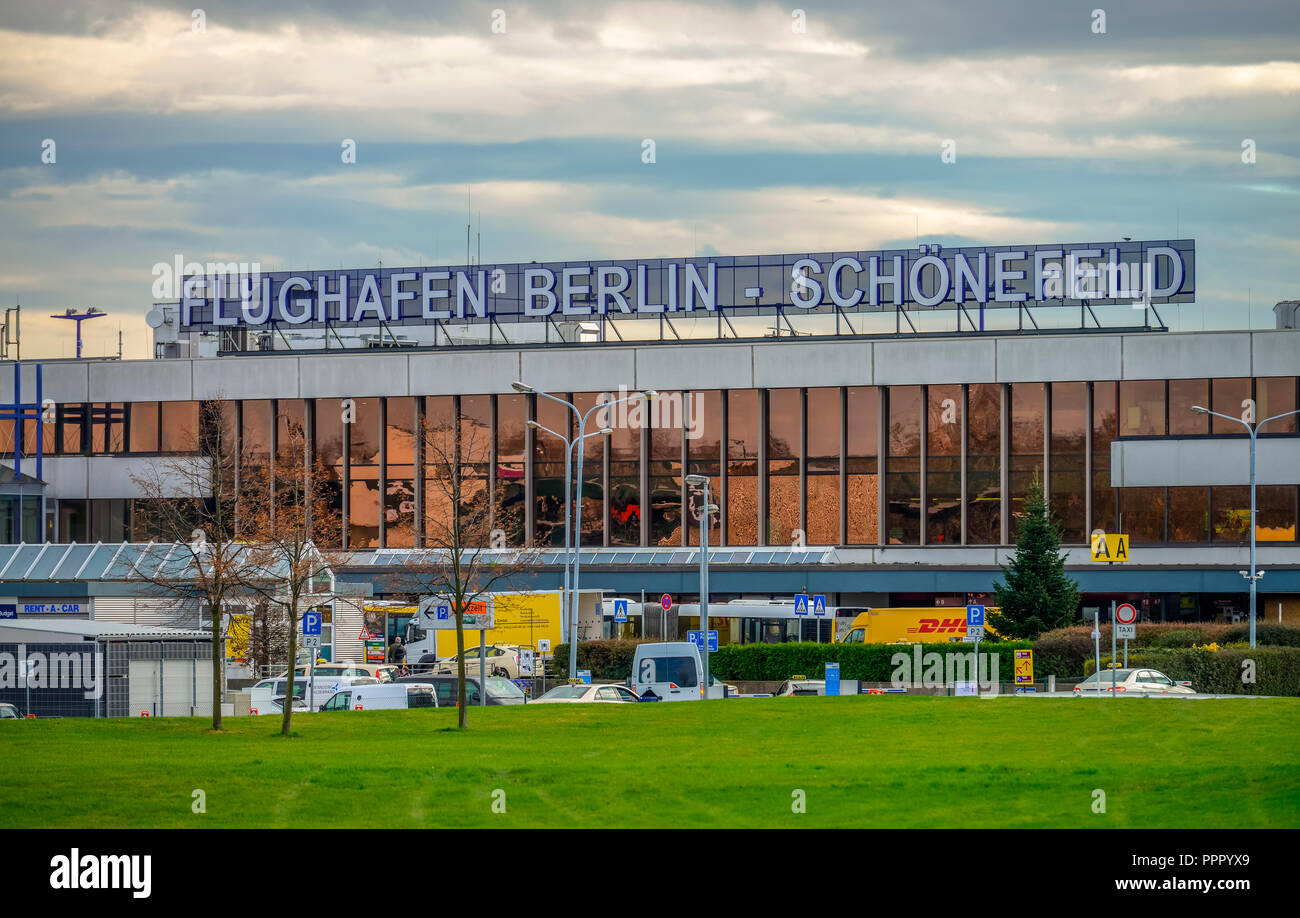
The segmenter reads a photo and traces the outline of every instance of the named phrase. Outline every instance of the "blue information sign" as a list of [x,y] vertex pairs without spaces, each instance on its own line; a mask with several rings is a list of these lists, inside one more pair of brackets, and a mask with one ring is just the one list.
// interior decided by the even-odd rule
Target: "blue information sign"
[[824,594],[817,594],[812,597],[813,601],[813,616],[826,616],[826,603]]
[[[693,642],[702,652],[705,647],[701,630],[688,630],[688,641]],[[718,631],[710,629],[708,633],[708,648],[709,652],[716,652],[718,649]]]
[[967,627],[974,626],[982,628],[984,626],[985,608],[983,605],[967,605]]
[[628,600],[624,599],[614,599],[614,620],[617,622],[628,622]]
[[840,696],[840,664],[829,662],[825,664],[825,692],[826,696]]
[[303,614],[303,634],[306,636],[317,636],[322,635],[322,616],[320,612],[314,611],[310,611]]
[[796,616],[806,616],[809,612],[809,596],[805,593],[800,593],[794,595],[794,611]]

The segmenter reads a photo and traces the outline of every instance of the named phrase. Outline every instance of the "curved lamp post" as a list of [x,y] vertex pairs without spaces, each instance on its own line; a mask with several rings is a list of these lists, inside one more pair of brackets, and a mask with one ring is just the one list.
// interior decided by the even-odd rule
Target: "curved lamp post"
[[1200,406],[1193,406],[1191,410],[1196,413],[1209,415],[1240,424],[1245,427],[1249,435],[1250,465],[1250,570],[1241,572],[1242,576],[1249,580],[1250,586],[1249,630],[1249,644],[1252,649],[1256,647],[1256,612],[1257,582],[1265,573],[1256,569],[1256,450],[1258,429],[1266,423],[1299,414],[1300,410],[1292,411],[1270,417],[1252,424],[1240,418],[1216,412]]
[[[578,602],[579,588],[581,507],[584,451],[579,451],[577,472],[579,498],[577,512],[572,514],[574,526],[570,527],[571,481],[571,459],[574,449],[590,436],[610,436],[614,430],[608,426],[587,435],[585,428],[588,419],[599,410],[606,410],[615,405],[639,399],[652,399],[658,394],[653,390],[632,393],[625,397],[598,403],[584,414],[572,402],[538,390],[521,381],[516,381],[511,385],[517,392],[537,395],[568,407],[578,419],[578,432],[576,437],[570,439],[533,421],[528,422],[529,427],[546,431],[562,440],[566,446],[565,503],[565,591],[567,595],[567,620],[569,631],[569,679],[576,679]],[[576,526],[578,530],[576,535],[571,534]]]

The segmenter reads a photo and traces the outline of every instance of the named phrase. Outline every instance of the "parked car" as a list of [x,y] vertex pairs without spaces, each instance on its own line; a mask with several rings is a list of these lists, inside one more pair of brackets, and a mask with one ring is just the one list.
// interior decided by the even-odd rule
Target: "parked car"
[[[300,712],[310,712],[311,709],[303,698],[295,694],[292,709],[295,713]],[[271,703],[275,713],[283,713],[284,701],[285,696],[281,695],[272,698]]]
[[784,681],[774,695],[778,696],[799,696],[816,695],[824,696],[826,691],[826,684],[824,680],[791,679]]
[[0,703],[0,719],[23,719],[23,714],[15,705],[7,703]]
[[535,700],[531,703],[581,703],[585,702],[604,703],[637,702],[641,699],[636,693],[621,685],[602,685],[568,684],[557,686]]
[[[339,663],[317,663],[312,668],[313,676],[326,678],[339,676],[354,677],[369,677],[377,679],[381,683],[390,683],[396,675],[397,667],[389,664],[356,663],[347,661]],[[296,677],[305,677],[309,668],[306,663],[295,666]],[[280,674],[279,678],[287,678],[287,671]]]
[[[656,699],[664,701],[697,700],[702,697],[702,662],[697,646],[690,642],[641,643],[637,648],[632,667],[632,689],[644,700]],[[707,698],[725,698],[726,687],[712,678]]]
[[407,709],[417,708],[438,707],[436,687],[428,682],[366,685],[355,685],[338,691],[319,707],[319,711]]
[[1189,683],[1177,683],[1158,670],[1140,668],[1114,669],[1101,670],[1074,687],[1073,692],[1077,695],[1112,691],[1112,674],[1113,675],[1116,694],[1142,693],[1187,695],[1196,693]]
[[[486,647],[486,666],[489,674],[510,679],[520,678],[520,649],[517,645],[493,644]],[[480,647],[467,647],[465,651],[467,674],[472,673],[477,675],[480,659]],[[441,674],[457,674],[459,655],[453,655],[438,663],[434,671]],[[427,662],[422,658],[421,663]]]
[[[424,683],[432,684],[435,688],[438,707],[455,707],[458,703],[458,679],[456,675],[435,674],[433,675],[416,675],[401,677],[394,681],[399,684]],[[486,701],[488,705],[503,705],[524,704],[527,699],[523,691],[512,682],[505,678],[489,676],[486,681],[487,687]],[[471,706],[480,704],[479,685],[477,675],[466,675],[466,694],[467,704]]]

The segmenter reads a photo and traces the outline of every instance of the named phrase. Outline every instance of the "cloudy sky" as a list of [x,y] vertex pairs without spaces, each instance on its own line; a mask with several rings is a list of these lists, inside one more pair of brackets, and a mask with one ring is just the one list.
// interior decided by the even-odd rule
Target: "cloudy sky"
[[[111,316],[87,325],[88,354],[116,353],[120,326],[127,356],[146,356],[153,265],[175,259],[259,262],[264,269],[464,263],[467,185],[486,262],[794,252],[912,246],[918,237],[947,245],[1195,238],[1198,303],[1166,311],[1175,328],[1271,326],[1273,302],[1300,297],[1300,9],[1294,0],[1164,0],[1061,2],[1019,0],[757,3],[596,2],[443,4],[424,2],[66,2],[8,3],[0,14],[0,306],[23,305],[23,357],[72,356],[71,331],[45,314],[93,304]],[[342,162],[343,141],[355,141],[356,163]],[[654,163],[642,162],[646,139],[654,141]],[[948,140],[957,161],[941,161]]]

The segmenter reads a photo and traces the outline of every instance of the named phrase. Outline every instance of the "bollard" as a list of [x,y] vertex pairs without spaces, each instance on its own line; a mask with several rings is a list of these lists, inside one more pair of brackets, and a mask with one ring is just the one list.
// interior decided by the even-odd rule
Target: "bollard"
[[36,719],[36,715],[32,713],[28,713],[27,715],[26,713],[26,719]]
[[250,708],[250,714],[253,715],[258,715],[259,713],[258,709],[254,707]]
[[354,710],[364,710],[364,706],[362,704],[358,704],[354,706]]
[[151,716],[150,712],[146,711],[147,710],[142,710],[140,714],[141,717],[149,717]]

